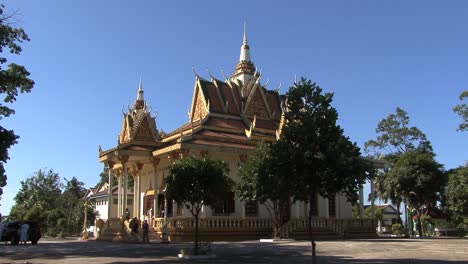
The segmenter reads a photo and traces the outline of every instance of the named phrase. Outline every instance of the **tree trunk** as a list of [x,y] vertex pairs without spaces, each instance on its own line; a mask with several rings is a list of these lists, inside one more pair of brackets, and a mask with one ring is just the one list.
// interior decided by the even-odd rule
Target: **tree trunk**
[[199,253],[199,247],[198,242],[199,236],[198,231],[199,233],[199,212],[197,212],[195,216],[195,223],[194,246],[194,255],[198,255]]
[[402,221],[400,215],[400,209],[401,201],[398,201],[397,204],[397,210],[398,218],[397,223],[403,224],[402,223]]
[[316,262],[316,244],[313,237],[312,232],[312,227],[311,223],[312,217],[312,211],[313,207],[312,203],[313,199],[312,200],[312,195],[310,195],[309,200],[309,206],[308,221],[308,225],[309,239],[311,243],[312,255],[312,264],[315,264]]

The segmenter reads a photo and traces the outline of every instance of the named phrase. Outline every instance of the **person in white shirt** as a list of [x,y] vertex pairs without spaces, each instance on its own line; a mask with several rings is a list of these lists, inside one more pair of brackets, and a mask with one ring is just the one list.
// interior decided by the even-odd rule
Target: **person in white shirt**
[[24,244],[26,244],[27,240],[27,235],[29,227],[29,224],[25,223],[24,222],[21,226],[20,241],[21,242]]

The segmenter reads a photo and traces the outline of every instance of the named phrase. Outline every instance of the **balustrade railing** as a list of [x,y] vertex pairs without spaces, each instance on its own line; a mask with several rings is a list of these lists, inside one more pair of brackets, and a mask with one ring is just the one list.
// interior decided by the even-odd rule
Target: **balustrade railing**
[[[270,219],[260,218],[248,218],[244,219],[230,218],[203,218],[199,220],[199,227],[204,230],[209,231],[223,230],[237,232],[235,231],[258,230],[267,230],[272,228],[272,222]],[[326,229],[335,233],[340,236],[344,236],[346,231],[353,230],[371,229],[375,228],[375,220],[369,219],[336,219],[317,217],[311,219],[312,229]],[[173,231],[190,231],[194,229],[195,225],[195,220],[192,218],[167,218],[166,226],[170,232]],[[289,237],[289,234],[297,230],[301,230],[303,231],[308,229],[308,218],[301,218],[299,219],[292,219],[283,225],[280,235],[283,237]],[[164,218],[154,218],[152,225],[157,231],[161,231],[164,224]]]

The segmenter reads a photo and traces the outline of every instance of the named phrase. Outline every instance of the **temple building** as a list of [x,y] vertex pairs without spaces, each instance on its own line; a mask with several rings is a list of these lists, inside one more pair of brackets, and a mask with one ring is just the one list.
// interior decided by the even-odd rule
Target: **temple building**
[[[117,210],[109,210],[110,219],[122,219],[127,203],[127,184],[129,177],[133,177],[134,181],[131,218],[148,219],[156,232],[160,234],[165,220],[166,221],[170,239],[175,240],[191,235],[193,225],[192,214],[165,196],[165,179],[168,175],[171,164],[177,160],[190,156],[206,157],[223,160],[228,163],[231,177],[235,179],[239,168],[259,142],[274,142],[280,136],[282,127],[285,97],[276,90],[269,90],[261,82],[262,76],[252,60],[245,29],[241,48],[239,61],[236,66],[234,74],[221,80],[211,76],[207,80],[195,73],[195,84],[189,116],[189,121],[168,134],[159,133],[156,118],[151,115],[151,108],[144,96],[143,86],[141,80],[134,105],[123,115],[123,123],[117,146],[106,150],[99,149],[99,161],[109,168],[109,178],[117,177]],[[236,199],[234,193],[229,193],[221,208],[204,207],[201,214],[201,225],[206,235],[213,239],[220,236],[239,237],[258,237],[270,235],[271,223],[269,215],[264,206],[255,202],[247,202]],[[351,205],[343,195],[333,197],[318,197],[313,201],[314,227],[317,233],[340,236],[343,230],[339,228],[337,223],[343,223],[342,219],[349,219],[349,226],[353,225],[359,228],[375,228],[374,223],[353,223]],[[309,205],[302,202],[292,203],[282,210],[282,218],[287,224],[284,236],[295,237],[305,226]],[[114,190],[115,186],[110,185],[107,189]]]

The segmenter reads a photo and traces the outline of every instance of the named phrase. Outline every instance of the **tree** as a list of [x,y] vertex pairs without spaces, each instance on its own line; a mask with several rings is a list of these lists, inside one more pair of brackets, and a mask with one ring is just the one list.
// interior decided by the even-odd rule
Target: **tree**
[[258,145],[255,152],[250,156],[246,163],[242,165],[238,173],[240,180],[237,185],[236,191],[241,200],[255,201],[265,206],[271,218],[273,227],[273,238],[277,238],[284,224],[281,213],[283,208],[288,205],[291,198],[291,182],[288,176],[291,168],[290,160],[287,156],[291,151],[282,151],[290,146],[283,141],[280,141],[269,146],[262,144]]
[[195,219],[194,242],[194,254],[198,256],[199,215],[203,206],[209,206],[214,207],[219,206],[221,201],[225,199],[227,194],[232,188],[233,182],[228,176],[229,169],[226,163],[220,160],[213,160],[205,158],[199,158],[191,157],[191,158],[180,160],[171,165],[168,177],[166,179],[167,188],[166,193],[167,197],[171,197],[178,205],[185,206],[191,213]]
[[[16,112],[6,104],[14,103],[19,93],[29,93],[34,85],[34,81],[28,78],[30,74],[25,67],[11,62],[5,70],[4,65],[8,60],[2,55],[5,47],[11,54],[19,55],[22,50],[20,44],[24,41],[29,41],[28,36],[22,28],[17,28],[13,22],[15,13],[9,15],[4,13],[4,5],[0,3],[0,93],[4,96],[3,103],[0,103],[0,121],[3,117],[7,117]],[[17,143],[19,136],[15,135],[14,131],[0,126],[0,198],[3,192],[2,188],[6,185],[7,177],[4,166],[9,158],[8,148]]]
[[48,212],[56,208],[60,208],[59,200],[60,201],[62,183],[61,185],[59,174],[54,172],[52,169],[47,170],[45,169],[41,169],[36,172],[29,178],[24,181],[21,181],[21,187],[14,199],[16,203],[12,208],[9,215],[14,219],[26,219],[26,215],[37,215],[36,212],[40,212],[41,216],[37,219],[42,227],[45,232],[48,225],[53,225],[56,223],[48,223],[40,222],[47,218]]
[[[464,103],[462,104],[460,104],[454,107],[454,112],[458,114],[463,120],[462,122],[457,129],[459,131],[468,131],[468,105]],[[459,98],[461,100],[465,99],[463,98],[468,98],[468,90],[464,91],[463,91]]]
[[[360,157],[360,149],[345,136],[342,128],[337,124],[338,114],[336,109],[331,106],[334,94],[328,93],[322,94],[322,89],[316,84],[302,77],[300,82],[293,85],[287,93],[287,110],[285,114],[286,122],[279,140],[276,144],[290,147],[279,150],[285,152],[291,166],[288,173],[292,185],[291,194],[295,200],[304,201],[311,201],[316,194],[326,197],[334,196],[339,193],[346,195],[351,202],[357,200],[357,190],[366,180],[366,170],[370,170],[370,164]],[[315,264],[315,242],[312,236],[312,223],[313,204],[309,202],[308,226],[312,250],[312,259]]]
[[[61,196],[62,201],[64,206],[63,205],[64,212],[68,207],[67,231],[70,235],[70,224],[72,219],[72,215],[76,216],[73,219],[80,219],[83,212],[81,209],[83,209],[83,200],[81,199],[84,195],[86,191],[84,187],[84,183],[79,181],[75,176],[70,181],[65,178],[66,184],[65,189]],[[80,226],[80,223],[74,220],[73,227]]]
[[366,208],[364,212],[365,217],[370,219],[371,217],[372,219],[372,215],[375,215],[375,218],[379,220],[379,221],[383,221],[383,209],[378,206],[374,205]]
[[398,161],[400,157],[409,151],[417,149],[427,152],[432,152],[432,147],[425,134],[414,126],[409,126],[410,120],[407,112],[401,108],[397,107],[395,114],[391,114],[379,122],[376,129],[377,137],[375,140],[370,140],[365,143],[365,148],[366,152],[373,152],[373,157],[383,157],[387,167],[381,172],[376,174],[376,192],[384,200],[389,200],[396,205],[398,212],[400,216],[400,206],[404,198],[400,195],[401,191],[399,188],[401,187],[396,174],[389,174],[393,165]]
[[448,171],[447,201],[449,210],[450,217],[455,223],[459,224],[463,223],[468,226],[468,167],[461,167]]
[[[419,150],[413,150],[402,155],[393,166],[391,171],[388,173],[388,177],[392,179],[396,182],[395,187],[398,194],[403,200],[407,201],[409,206],[415,209],[419,216],[421,208],[433,208],[441,196],[443,188],[446,184],[446,179],[442,171],[443,167],[435,161],[433,153]],[[422,236],[422,230],[419,228],[419,235]]]

